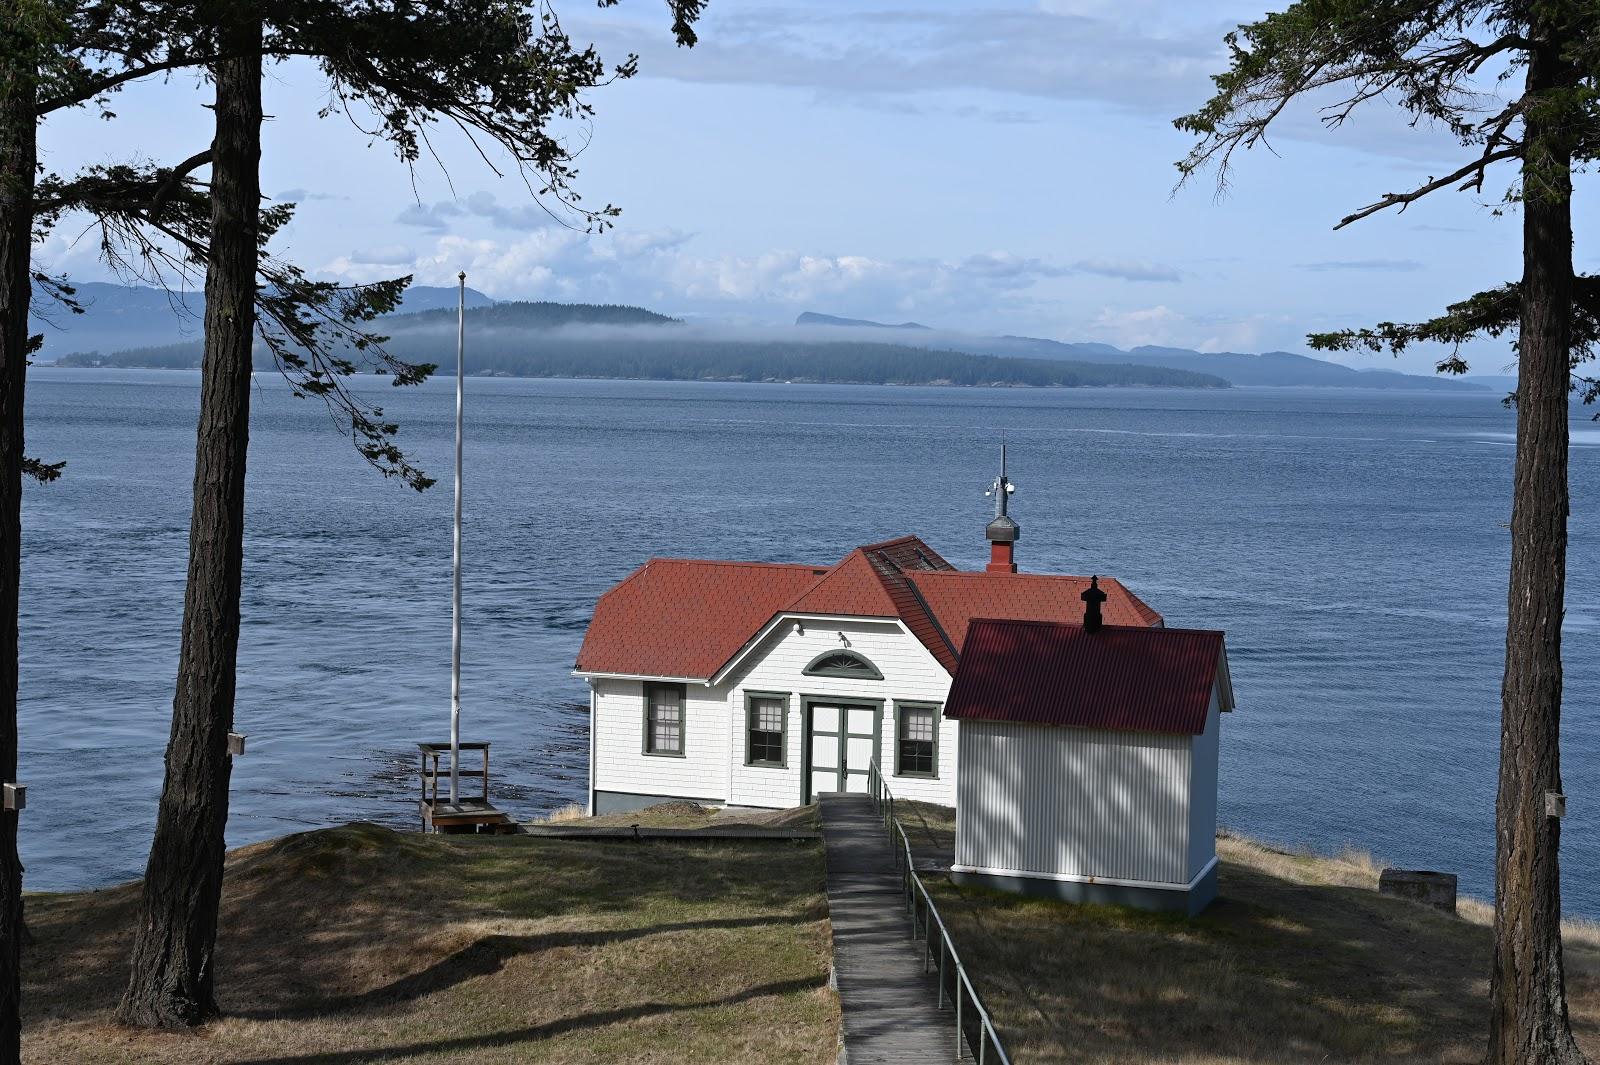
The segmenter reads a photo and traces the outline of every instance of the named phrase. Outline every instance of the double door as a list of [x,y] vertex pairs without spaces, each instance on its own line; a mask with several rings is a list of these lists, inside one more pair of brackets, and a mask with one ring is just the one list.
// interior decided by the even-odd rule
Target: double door
[[868,790],[870,762],[878,756],[882,712],[881,707],[868,704],[817,702],[809,705],[807,715],[807,802],[814,801],[819,793],[845,791],[863,793]]

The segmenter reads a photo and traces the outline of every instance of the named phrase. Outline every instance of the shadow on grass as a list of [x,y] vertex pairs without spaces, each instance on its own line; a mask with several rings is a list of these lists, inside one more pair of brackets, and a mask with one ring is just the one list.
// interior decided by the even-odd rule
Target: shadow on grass
[[[613,844],[507,837],[470,838],[399,833],[372,825],[358,824],[304,833],[243,849],[229,856],[218,939],[217,990],[224,1015],[252,1018],[297,1017],[405,1000],[497,970],[518,954],[556,946],[612,942],[662,931],[807,924],[824,918],[820,847],[763,848],[757,862],[738,844],[687,843]],[[140,889],[136,883],[102,891],[28,898],[28,921],[37,938],[24,955],[25,1026],[108,1018],[124,987]],[[458,951],[449,930],[471,922],[548,919],[590,924],[589,928],[526,936],[489,936]],[[363,990],[367,972],[406,973],[420,964],[427,968],[373,990]],[[327,989],[337,997],[311,1001],[307,988]]]
[[1191,1057],[1239,1062],[1476,1061],[1487,1031],[1488,930],[1364,888],[1303,883],[1245,865],[1224,862],[1218,902],[1197,919],[1060,903],[940,883],[938,903],[1013,1056],[1037,1062],[1179,1060]]
[[485,936],[420,971],[386,985],[353,995],[313,997],[280,1008],[233,1010],[227,1015],[252,1020],[296,1020],[356,1011],[408,1001],[452,987],[472,979],[497,973],[510,961],[519,956],[562,947],[595,947],[673,932],[735,929],[810,924],[819,918],[808,914],[767,914],[748,917],[716,919],[627,928],[565,931],[523,936],[498,934]]
[[252,1059],[239,1065],[352,1065],[374,1061],[397,1061],[424,1055],[502,1048],[542,1040],[572,1032],[599,1028],[618,1023],[674,1013],[736,1005],[759,998],[816,990],[826,985],[826,978],[821,976],[764,984],[713,1000],[689,1003],[648,1002],[624,1008],[585,1014],[513,1030],[379,1048]]

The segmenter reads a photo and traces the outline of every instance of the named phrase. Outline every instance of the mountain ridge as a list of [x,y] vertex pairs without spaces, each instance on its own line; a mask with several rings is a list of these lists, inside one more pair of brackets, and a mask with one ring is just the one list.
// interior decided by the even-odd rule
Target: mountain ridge
[[[1230,352],[1206,353],[1191,349],[1144,345],[1127,350],[1096,342],[1069,342],[1013,335],[989,336],[940,332],[938,341],[922,340],[924,346],[938,346],[969,353],[1070,361],[1087,360],[1110,365],[1159,366],[1220,376],[1237,386],[1276,387],[1340,387],[1435,391],[1483,391],[1488,387],[1480,383],[1411,374],[1380,367],[1361,369],[1292,352],[1274,351],[1256,354]],[[883,324],[861,319],[837,319],[827,315],[816,315],[809,320],[820,326],[840,321],[876,326]]]

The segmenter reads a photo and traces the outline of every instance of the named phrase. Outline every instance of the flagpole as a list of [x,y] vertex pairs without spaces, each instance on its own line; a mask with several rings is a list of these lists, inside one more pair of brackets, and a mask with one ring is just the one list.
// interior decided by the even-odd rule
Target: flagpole
[[463,453],[465,273],[458,274],[458,321],[455,423],[455,467],[453,553],[452,640],[451,721],[450,736],[450,803],[459,803],[461,641]]

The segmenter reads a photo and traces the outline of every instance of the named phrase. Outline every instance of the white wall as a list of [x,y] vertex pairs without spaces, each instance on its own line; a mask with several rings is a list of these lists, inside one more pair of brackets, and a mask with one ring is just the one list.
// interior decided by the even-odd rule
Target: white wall
[[962,722],[960,743],[963,772],[959,784],[956,866],[962,868],[1023,874],[1062,875],[1181,885],[1188,882],[1190,815],[1189,804],[1191,736],[972,721]]
[[[780,624],[725,683],[731,688],[729,734],[732,785],[729,800],[736,805],[787,807],[802,802],[804,751],[803,698],[882,701],[884,709],[879,745],[880,763],[895,795],[953,805],[958,723],[942,720],[937,779],[894,777],[895,699],[943,705],[952,679],[917,640],[894,622],[807,620],[798,634],[792,621]],[[787,763],[784,768],[746,766],[745,694],[750,691],[789,692]],[[884,676],[882,681],[805,676],[802,671],[818,654],[846,648],[870,660]],[[840,641],[841,632],[850,644]]]
[[[952,678],[918,641],[895,622],[806,620],[801,633],[787,620],[766,636],[732,675],[715,687],[687,684],[684,759],[643,754],[643,681],[600,678],[594,680],[592,787],[594,791],[718,800],[739,806],[786,808],[803,803],[802,769],[805,764],[805,700],[882,702],[883,711],[879,745],[880,764],[895,796],[953,805],[958,757],[958,723],[943,719],[942,709]],[[930,704],[938,708],[940,746],[936,779],[896,776],[896,701]],[[746,695],[751,692],[788,693],[785,766],[747,766]],[[870,660],[883,675],[882,681],[805,676],[803,669],[822,653],[846,648]]]
[[598,791],[726,801],[728,745],[726,689],[714,689],[691,682],[686,687],[683,757],[644,754],[644,681],[601,678],[594,681],[592,788]]

